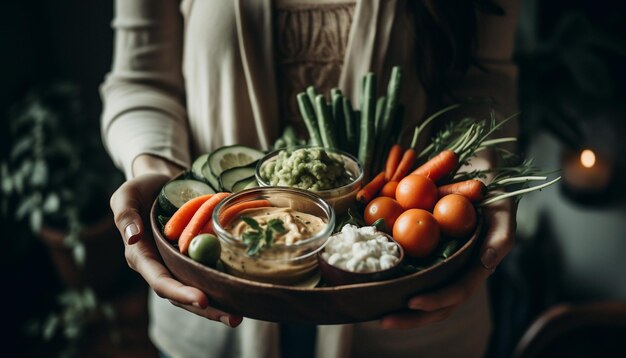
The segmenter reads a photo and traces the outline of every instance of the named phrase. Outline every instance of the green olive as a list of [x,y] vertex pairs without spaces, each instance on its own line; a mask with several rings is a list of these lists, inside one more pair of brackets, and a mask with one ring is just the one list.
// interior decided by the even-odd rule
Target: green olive
[[211,267],[215,267],[218,260],[220,258],[221,250],[220,242],[216,236],[209,234],[200,234],[193,238],[190,244],[188,252],[191,259],[198,262]]

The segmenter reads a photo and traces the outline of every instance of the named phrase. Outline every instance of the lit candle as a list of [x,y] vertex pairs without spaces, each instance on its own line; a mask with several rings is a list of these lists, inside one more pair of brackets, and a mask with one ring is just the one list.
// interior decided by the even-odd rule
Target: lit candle
[[590,149],[585,149],[579,152],[573,151],[568,151],[564,153],[563,162],[563,181],[572,189],[584,192],[590,192],[601,191],[607,188],[610,182],[612,173],[612,167],[609,160],[605,157],[597,153]]

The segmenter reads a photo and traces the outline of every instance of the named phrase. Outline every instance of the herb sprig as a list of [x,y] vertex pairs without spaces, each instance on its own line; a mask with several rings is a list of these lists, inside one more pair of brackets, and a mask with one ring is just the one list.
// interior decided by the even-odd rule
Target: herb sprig
[[251,229],[243,233],[242,238],[243,242],[248,246],[247,253],[248,256],[254,256],[261,250],[265,248],[270,248],[276,236],[286,232],[283,221],[279,219],[273,219],[269,220],[266,227],[264,228],[254,219],[250,217],[242,217],[242,219]]

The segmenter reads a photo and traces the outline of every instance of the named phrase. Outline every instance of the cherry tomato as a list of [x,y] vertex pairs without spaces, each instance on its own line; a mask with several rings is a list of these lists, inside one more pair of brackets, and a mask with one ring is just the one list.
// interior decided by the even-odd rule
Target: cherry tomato
[[440,228],[435,218],[430,212],[420,209],[409,209],[401,214],[396,221],[393,228],[393,237],[403,248],[407,255],[420,258],[426,257],[432,253],[439,243],[440,235]]
[[398,184],[395,195],[396,199],[405,210],[410,209],[423,209],[431,212],[438,198],[438,194],[436,186],[431,179],[424,176],[415,174],[411,174],[402,179]]
[[398,183],[397,181],[391,181],[386,183],[383,187],[380,192],[380,196],[383,196],[395,199],[395,194]]
[[374,199],[366,206],[364,214],[365,223],[368,225],[372,225],[377,219],[383,218],[387,228],[390,232],[397,218],[402,214],[403,210],[399,203],[395,200],[388,197],[382,197],[382,196]]
[[477,217],[475,209],[469,200],[462,195],[454,194],[449,194],[440,199],[435,206],[433,214],[440,226],[442,233],[448,236],[456,238],[461,238],[466,237],[473,233],[476,225]]

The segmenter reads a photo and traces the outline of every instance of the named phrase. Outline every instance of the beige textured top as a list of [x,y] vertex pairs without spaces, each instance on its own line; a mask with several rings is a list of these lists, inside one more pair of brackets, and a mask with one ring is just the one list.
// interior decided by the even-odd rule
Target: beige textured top
[[[104,106],[102,133],[104,143],[116,164],[132,177],[132,162],[139,154],[153,154],[187,167],[192,157],[220,146],[238,143],[263,148],[269,147],[280,133],[279,92],[276,71],[286,71],[277,63],[274,31],[277,17],[272,0],[116,0],[114,61],[112,69],[101,89]],[[360,0],[355,5],[341,67],[338,76],[338,87],[356,104],[360,78],[366,72],[373,71],[379,75],[379,85],[386,83],[392,66],[403,66],[403,90],[401,100],[406,107],[406,125],[411,126],[424,119],[428,97],[420,85],[415,70],[415,30],[403,9],[404,0]],[[377,323],[318,327],[317,352],[318,357],[339,357],[353,354],[372,356],[481,356],[489,334],[488,307],[483,289],[445,321],[428,327],[398,331],[381,331]],[[153,294],[150,303],[151,318],[150,333],[156,345],[171,357],[278,357],[278,330],[276,324],[247,319],[235,330],[182,310]],[[479,58],[485,71],[474,68],[456,84],[457,96],[492,96],[504,114],[513,113],[515,102],[515,68],[510,59],[519,0],[498,0],[507,12],[506,17],[482,16],[479,20]]]
[[306,134],[306,129],[299,113],[296,96],[310,85],[314,85],[318,92],[327,96],[330,90],[336,86],[341,73],[349,35],[355,4],[354,2],[313,4],[293,3],[277,2],[276,9],[276,53],[277,82],[279,95],[279,107],[282,123],[292,125],[298,133]]

